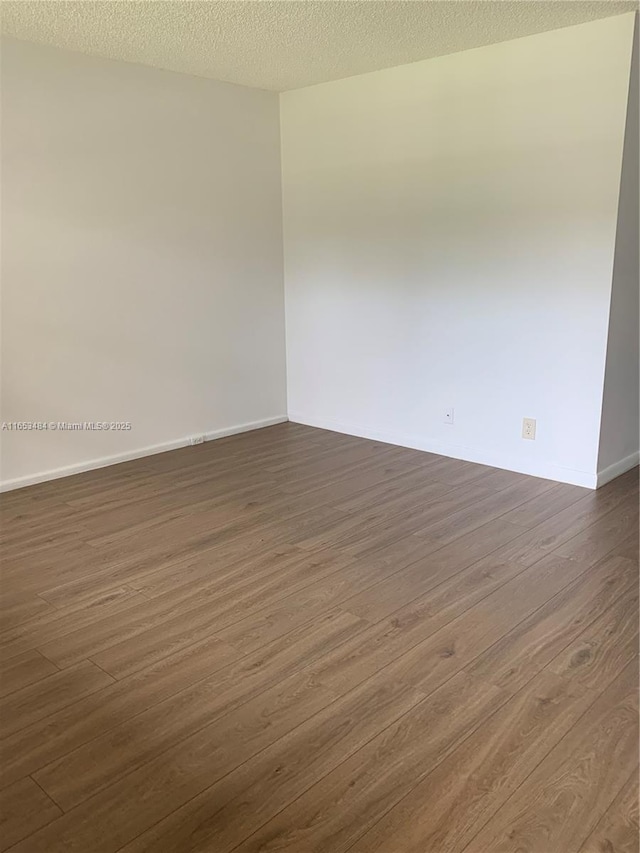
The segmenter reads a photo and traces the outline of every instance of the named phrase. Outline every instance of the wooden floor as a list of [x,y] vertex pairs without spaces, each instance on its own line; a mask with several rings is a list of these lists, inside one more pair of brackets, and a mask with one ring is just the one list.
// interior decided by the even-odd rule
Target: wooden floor
[[638,477],[636,469],[596,492],[291,424],[285,424],[8,493],[3,499],[2,668],[0,705],[3,812],[0,848],[22,853],[147,853],[291,851],[304,853],[638,853]]

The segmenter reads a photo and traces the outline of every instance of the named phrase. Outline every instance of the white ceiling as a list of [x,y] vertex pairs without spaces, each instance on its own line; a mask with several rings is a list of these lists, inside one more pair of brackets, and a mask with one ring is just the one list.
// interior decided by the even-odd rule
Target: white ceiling
[[271,90],[282,91],[433,57],[627,12],[638,8],[637,0],[449,0],[213,0],[206,2],[187,0],[105,0],[99,2],[59,0],[1,0],[2,30],[8,35],[107,57]]

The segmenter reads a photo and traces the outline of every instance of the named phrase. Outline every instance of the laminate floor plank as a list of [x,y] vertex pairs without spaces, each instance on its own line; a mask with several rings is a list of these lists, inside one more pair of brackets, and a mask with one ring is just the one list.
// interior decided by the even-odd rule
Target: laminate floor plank
[[55,818],[62,814],[61,810],[42,790],[30,777],[22,779],[3,791],[2,808],[0,815],[0,850],[4,851],[47,824]]
[[5,630],[28,621],[35,616],[48,611],[52,611],[52,606],[43,598],[34,594],[24,593],[13,594],[7,594],[1,603],[0,610],[0,626]]
[[627,783],[600,820],[596,827],[586,840],[580,849],[580,853],[638,853],[640,847],[639,796],[638,769],[636,766]]
[[344,608],[371,621],[379,620],[450,579],[457,590],[459,581],[453,580],[471,567],[475,567],[486,557],[493,555],[490,560],[485,560],[479,571],[493,569],[493,575],[496,581],[501,573],[495,569],[508,567],[516,573],[523,570],[524,566],[517,565],[515,561],[502,562],[498,553],[501,546],[513,541],[523,533],[521,529],[497,519],[470,533],[465,534],[447,545],[427,541],[426,555],[361,593],[354,593],[344,600]]
[[475,501],[469,506],[451,513],[447,517],[432,524],[427,524],[422,527],[419,535],[447,544],[463,533],[470,532],[479,528],[486,522],[499,517],[506,513],[511,507],[516,507],[523,503],[533,495],[546,493],[552,488],[551,483],[547,481],[535,481],[531,483],[526,481],[513,484],[502,490],[488,497]]
[[356,559],[334,572],[300,590],[263,607],[239,620],[221,626],[216,635],[234,647],[246,653],[260,647],[265,643],[286,633],[335,607],[347,610],[348,597],[361,591],[366,591],[383,579],[401,572],[402,560],[393,565]]
[[10,626],[0,634],[0,643],[4,644],[22,638],[32,637],[40,642],[81,626],[88,619],[98,619],[104,616],[111,616],[132,597],[136,603],[143,603],[138,590],[125,586],[109,586],[106,590],[95,584],[80,599],[69,604],[62,600],[45,601],[49,605],[44,612],[40,612],[16,626]]
[[5,696],[57,672],[58,668],[50,661],[45,658],[37,651],[31,650],[12,658],[0,665],[0,697]]
[[114,682],[113,678],[89,661],[83,661],[75,666],[64,671],[57,671],[44,677],[40,680],[5,696],[0,701],[0,737],[5,737],[41,719],[70,704],[77,699],[95,692]]
[[[309,668],[318,655],[327,654],[337,643],[357,634],[362,628],[362,622],[349,614],[338,613],[306,627],[305,633],[273,645],[218,669],[214,673],[97,737],[33,775],[63,805],[78,802],[167,750],[180,751],[180,742],[207,742],[223,726],[215,721],[225,718],[225,749],[233,742],[234,711],[253,702],[243,713],[252,721],[251,710],[257,708],[255,723],[259,727],[272,728],[266,709],[272,696],[275,714],[285,702],[281,697],[289,690],[288,702],[295,703],[298,689],[305,697],[308,686],[315,701],[321,701],[322,695]],[[305,658],[298,657],[301,647],[305,649]],[[337,694],[330,692],[328,701],[333,701]]]
[[56,853],[75,848],[100,853],[112,853],[147,829],[165,815],[193,797],[237,766],[261,751],[334,700],[327,688],[304,674],[297,674],[263,698],[269,707],[258,710],[254,703],[244,714],[242,709],[220,723],[205,728],[99,791],[14,848],[21,853]]
[[369,648],[349,649],[341,660],[330,662],[332,685],[334,680],[353,679],[353,666],[378,668],[390,666],[398,678],[421,688],[445,680],[458,669],[466,666],[521,621],[541,607],[552,597],[580,575],[577,565],[560,557],[550,555],[514,577],[466,611],[435,631],[427,618],[415,619],[415,603],[408,605],[405,613],[401,608],[393,617],[378,624],[387,627],[379,643],[378,625],[373,626],[370,638],[365,631],[361,638],[357,638],[351,643],[371,641]]
[[638,590],[636,584],[595,620],[571,643],[555,658],[550,667],[553,672],[591,688],[595,689],[631,661],[637,660],[639,644],[638,607]]
[[[258,533],[248,528],[246,535],[217,543],[196,544],[182,552],[151,559],[133,557],[129,559],[115,561],[111,564],[105,559],[106,566],[103,570],[90,574],[79,574],[77,578],[61,584],[48,587],[39,594],[57,607],[82,602],[97,591],[102,592],[111,588],[124,585],[139,592],[148,585],[150,589],[156,579],[168,579],[176,586],[189,582],[189,573],[198,573],[208,579],[235,570],[239,562],[261,556],[273,550],[277,546],[259,548],[259,543],[263,541],[262,530]],[[195,579],[196,586],[199,581]]]
[[[598,521],[609,512],[627,504],[625,509],[638,505],[638,497],[637,474],[635,479],[627,479],[626,476],[619,478],[624,481],[619,492],[610,489],[601,497],[599,489],[597,493],[589,493],[531,529],[531,533],[536,536],[539,548],[549,551],[558,549],[565,543],[588,530],[592,524]],[[607,545],[610,550],[613,546],[608,540]],[[607,490],[607,485],[601,491]]]
[[566,484],[555,484],[549,489],[540,494],[509,510],[501,517],[504,521],[508,521],[523,527],[531,528],[540,524],[553,516],[557,513],[569,507],[585,496],[584,489]]
[[[401,786],[429,758],[454,747],[482,719],[501,705],[500,690],[459,675],[426,698],[392,679],[366,681],[264,751],[252,761],[243,765],[187,803],[163,821],[141,835],[122,850],[128,853],[181,850],[198,851],[214,849],[220,853],[236,849],[237,841],[276,819],[286,804],[294,803],[320,779],[339,771],[344,762],[356,761],[359,748],[369,754],[373,747],[378,751],[386,747],[393,757],[389,771]],[[274,838],[274,849],[309,850],[304,833],[292,829],[290,836]],[[357,723],[360,706],[364,709],[362,729]],[[314,744],[308,755],[303,743]],[[325,838],[327,850],[337,849]],[[386,773],[381,760],[378,773]],[[383,713],[374,714],[378,703]],[[397,699],[404,700],[404,708]],[[388,713],[390,703],[394,711]]]
[[[503,708],[505,697],[471,678],[468,696],[448,705],[439,703],[439,695],[448,693],[447,687],[468,677],[460,674],[392,726],[384,731],[313,786],[235,849],[240,853],[275,850],[334,851],[338,853],[354,848],[363,852],[379,849],[370,837],[358,844],[361,836],[376,824],[383,812],[400,801],[460,747],[464,751],[467,738],[477,731],[486,730],[487,739],[474,753],[485,757],[506,741],[525,767],[533,767],[541,752],[531,755],[532,744],[540,751],[558,742],[594,699],[583,692],[568,692],[558,685],[559,680],[540,679],[533,697],[526,696],[518,703],[509,703],[508,712]],[[445,788],[440,787],[440,801],[434,788],[431,798],[419,797],[420,809],[413,802],[394,826],[387,850],[402,853],[462,849],[443,844],[437,839],[419,837],[415,843],[410,840],[412,829],[416,836],[416,821],[421,818],[423,830],[433,819],[433,827],[437,826],[437,809],[443,807]],[[445,821],[449,831],[453,820],[465,821],[465,808],[474,806],[471,798],[463,797],[457,803],[459,810]],[[461,782],[468,777],[460,773],[446,776],[446,785]],[[486,721],[497,717],[501,720],[499,732],[490,729]]]
[[594,491],[293,423],[282,424],[1,494],[2,583],[0,587],[0,801],[3,810],[2,845],[14,853],[222,853],[258,851],[392,853],[637,853],[636,834],[638,639],[638,469],[630,471]]
[[90,631],[102,621],[109,622],[119,617],[126,620],[126,613],[136,613],[138,606],[142,606],[148,600],[136,591],[122,586],[115,589],[110,586],[105,590],[98,590],[94,596],[85,596],[83,601],[74,603],[67,607],[52,609],[0,635],[0,660],[7,660],[18,654],[45,647],[50,643],[54,643],[76,631],[80,632],[88,627]]
[[[601,676],[602,664],[608,661],[607,652],[619,655],[627,662],[626,651],[630,641],[629,633],[637,632],[637,574],[630,563],[622,558],[611,557],[604,560],[583,574],[559,592],[544,605],[518,624],[474,660],[466,670],[472,674],[485,679],[510,692],[517,690],[547,665],[560,674],[570,673],[575,677],[587,678],[585,673],[598,655],[598,669]],[[627,635],[613,639],[610,634],[619,627],[621,622],[627,628]],[[594,689],[598,686],[596,680],[591,682]]]
[[638,725],[637,661],[633,661],[599,697],[576,726],[552,749],[503,806],[485,825],[466,848],[465,853],[510,853],[517,848],[537,853],[557,850],[566,853],[577,853],[622,789],[637,765]]
[[557,547],[557,552],[564,556],[579,560],[587,558],[593,560],[604,556],[634,534],[637,530],[638,522],[638,500],[636,495],[623,501],[617,506],[602,515],[584,530],[578,534]]
[[[351,853],[420,853],[424,851],[446,851],[450,853],[462,853],[483,825],[501,809],[510,796],[548,753],[582,717],[595,700],[595,695],[578,686],[568,689],[563,679],[542,671],[516,693],[480,725],[458,748],[433,768],[426,767],[423,779],[402,796],[389,797],[373,825],[349,849]],[[489,846],[482,853],[494,849]]]
[[638,555],[640,550],[639,543],[640,536],[639,535],[640,531],[636,529],[631,532],[629,536],[617,543],[612,550],[611,553],[623,557],[632,561],[637,565],[638,563]]
[[28,774],[32,775],[40,769],[146,711],[150,708],[196,683],[205,679],[237,657],[230,649],[215,638],[208,638],[125,679],[113,683],[43,718],[0,740],[0,759],[2,763],[0,783],[8,785]]
[[[81,750],[80,765],[93,768],[93,772],[99,772],[100,780],[94,784],[99,789],[104,785],[104,773],[121,774],[125,772],[129,765],[114,764],[116,756],[112,743],[126,743],[128,747],[125,753],[127,761],[140,760],[133,747],[144,743],[142,732],[154,733],[169,725],[169,736],[173,739],[187,733],[183,722],[189,719],[183,704],[178,713],[178,706],[173,713],[161,708],[146,719],[136,720],[134,730],[127,740],[117,731],[103,743],[91,744],[85,749]],[[299,692],[303,689],[303,697],[309,702],[306,691],[317,683],[329,684],[329,688],[334,697],[350,687],[353,682],[353,676],[345,678],[344,672],[336,681],[335,666],[327,668],[324,657],[312,674],[300,673],[288,689],[285,709],[289,711],[289,701],[296,702]],[[85,797],[92,789],[89,774],[85,772],[81,785],[75,783],[78,778],[77,767],[70,766],[68,761],[64,760],[53,769],[62,786],[54,787],[46,773],[36,775],[38,780],[58,801],[70,807],[76,800],[64,798],[71,784],[75,797]],[[175,764],[183,750],[189,757],[196,751],[200,754],[209,755],[212,748],[211,736],[218,738],[219,726],[209,725],[175,747],[172,752],[172,759]],[[453,674],[466,661],[463,655],[456,656],[445,654],[448,663],[431,672],[429,678],[430,686],[441,683]],[[559,584],[569,582],[565,571],[574,565],[577,573],[577,565],[557,558],[549,568],[548,579],[555,576]],[[432,652],[428,649],[420,649],[419,657],[429,666],[434,651],[436,660],[442,659],[441,650],[442,638],[436,636],[431,644]],[[202,719],[207,708],[211,714],[211,697],[206,704],[199,703],[195,710],[197,721]],[[526,586],[520,598],[529,607],[535,607],[536,599],[531,597],[531,590]],[[152,760],[147,767],[143,767],[137,772],[155,774],[160,772]],[[511,619],[517,618],[518,610],[513,605],[513,592],[509,590],[504,599],[512,603]],[[345,663],[340,645],[329,657],[335,657]],[[263,708],[269,697],[261,695],[256,703],[256,708]],[[218,683],[214,681],[212,685],[216,695],[226,698]],[[272,720],[271,713],[261,710],[254,713],[259,720],[267,716]],[[322,697],[316,697],[313,690],[310,700],[320,702]],[[483,626],[480,636],[485,636],[489,627]],[[225,747],[229,748],[229,735],[225,734]],[[351,656],[347,649],[346,664],[350,664]],[[124,785],[124,779],[120,778],[119,782],[114,781],[114,785]],[[540,571],[533,580],[539,585]],[[242,754],[239,744],[237,750],[233,750],[234,754]],[[158,750],[158,742],[151,740],[153,747]],[[277,727],[270,725],[270,736]],[[276,692],[277,700],[281,703],[281,694]],[[195,785],[198,777],[194,776],[191,783]],[[246,731],[243,735],[243,746],[245,743]],[[540,584],[538,588],[543,589],[545,584]],[[282,710],[277,706],[274,713]],[[248,705],[244,711],[249,714]]]
[[[112,620],[93,631],[82,630],[43,647],[43,654],[62,666],[86,656],[115,677],[121,678],[205,637],[214,634],[218,635],[223,628],[310,585],[320,578],[350,572],[349,566],[343,560],[305,555],[302,559],[297,557],[294,564],[288,570],[283,563],[279,571],[273,572],[262,578],[257,574],[225,590],[220,590],[216,583],[211,590],[201,584],[196,595],[190,594],[187,598],[174,600],[174,596],[160,596],[149,601],[149,605],[137,607],[134,620],[128,612],[121,620]],[[140,622],[141,612],[147,617]]]

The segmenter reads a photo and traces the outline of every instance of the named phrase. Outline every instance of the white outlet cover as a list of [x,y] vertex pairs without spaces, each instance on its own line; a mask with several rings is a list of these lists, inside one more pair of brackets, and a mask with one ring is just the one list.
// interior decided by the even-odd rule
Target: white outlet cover
[[536,419],[530,418],[523,418],[522,427],[522,438],[529,440],[535,440],[536,436]]
[[454,408],[450,408],[445,410],[444,415],[444,422],[448,424],[454,424]]

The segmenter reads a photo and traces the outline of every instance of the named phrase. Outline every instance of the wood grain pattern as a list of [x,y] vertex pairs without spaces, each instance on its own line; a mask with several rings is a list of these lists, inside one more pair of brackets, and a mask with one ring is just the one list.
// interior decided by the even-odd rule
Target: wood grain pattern
[[62,814],[61,810],[31,778],[26,777],[3,791],[2,804],[2,810],[0,814],[0,850],[6,850]]
[[595,827],[580,849],[580,853],[638,853],[640,845],[639,799],[638,768],[635,768],[629,780]]
[[549,667],[552,671],[594,689],[637,657],[639,629],[638,621],[638,591],[636,583],[635,588],[629,590],[586,628],[583,632],[558,655]]
[[63,671],[58,671],[4,697],[0,701],[0,736],[5,737],[54,712],[71,704],[77,699],[100,690],[115,680],[90,661],[84,661]]
[[[551,671],[577,678],[583,678],[590,665],[595,663],[596,645],[606,644],[604,651],[598,655],[600,664],[606,662],[606,650],[623,658],[621,667],[629,661],[628,648],[637,625],[637,569],[632,562],[615,556],[603,560],[581,575],[528,617],[523,620],[484,653],[478,656],[468,668],[470,673],[489,680],[506,690],[516,691],[547,664]],[[612,636],[619,624],[621,615],[627,616],[621,621],[627,632],[624,636]],[[598,679],[602,677],[602,665],[590,686],[597,687]]]
[[58,671],[57,667],[50,661],[43,657],[41,653],[35,650],[30,650],[22,654],[11,658],[7,661],[0,665],[0,696],[4,696],[41,679]]
[[578,721],[594,700],[594,696],[579,688],[570,688],[558,677],[542,672],[501,706],[499,710],[479,726],[463,744],[436,767],[432,769],[402,798],[389,791],[387,810],[374,826],[351,848],[354,853],[397,853],[421,853],[426,850],[461,853],[484,823],[502,807],[509,797],[535,768],[542,758]]
[[370,824],[378,818],[383,804],[400,797],[459,745],[480,722],[498,708],[502,700],[498,689],[479,684],[460,673],[387,728],[294,801],[236,849],[240,852],[286,849],[295,850],[346,850]]
[[596,700],[580,721],[544,759],[507,802],[480,831],[466,849],[466,853],[484,853],[489,850],[499,853],[512,853],[513,849],[541,853],[552,850],[577,853],[603,813],[609,808],[637,765],[638,718],[637,663],[633,661]]
[[294,424],[280,425],[4,494],[0,508],[4,569],[0,600],[0,797],[3,807],[2,844],[13,853],[245,853],[250,851],[432,853],[637,853],[636,789],[638,582],[638,471],[628,473],[595,492]]

